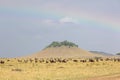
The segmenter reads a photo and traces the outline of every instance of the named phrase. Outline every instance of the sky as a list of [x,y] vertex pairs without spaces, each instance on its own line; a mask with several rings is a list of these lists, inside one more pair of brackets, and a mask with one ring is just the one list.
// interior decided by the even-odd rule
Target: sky
[[0,0],[0,57],[15,57],[29,55],[36,52],[40,51],[52,42],[55,41],[62,41],[67,40],[75,43],[79,45],[80,48],[90,51],[90,50],[95,51],[101,51],[110,53],[115,54],[119,52],[120,52],[120,0]]

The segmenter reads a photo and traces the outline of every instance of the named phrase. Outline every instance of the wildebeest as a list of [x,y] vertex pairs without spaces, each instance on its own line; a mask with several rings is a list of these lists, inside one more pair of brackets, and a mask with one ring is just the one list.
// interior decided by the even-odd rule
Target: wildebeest
[[114,58],[113,61],[116,62],[118,62],[116,61],[120,62],[120,58]]
[[88,61],[84,60],[80,60],[80,62],[84,62],[83,63]]
[[7,62],[11,61],[9,60],[8,58]]
[[34,61],[31,59],[28,60],[32,63]]
[[45,62],[46,61],[42,58],[38,61],[41,63]]
[[62,61],[63,63],[67,63],[68,60],[67,59],[63,59]]
[[60,63],[65,63],[69,60],[66,59],[58,58],[56,61]]
[[89,59],[89,62],[96,62],[92,59]]
[[49,63],[56,63],[56,61],[57,60],[53,59],[48,60],[51,62]]
[[4,64],[6,62],[2,60],[1,59],[0,64]]
[[27,61],[29,60],[24,60],[25,63],[29,62]]
[[75,59],[74,61],[73,59],[73,62],[77,62],[79,61]]
[[46,63],[49,63],[48,59],[47,61],[46,59]]
[[18,62],[22,62],[23,61],[18,59]]

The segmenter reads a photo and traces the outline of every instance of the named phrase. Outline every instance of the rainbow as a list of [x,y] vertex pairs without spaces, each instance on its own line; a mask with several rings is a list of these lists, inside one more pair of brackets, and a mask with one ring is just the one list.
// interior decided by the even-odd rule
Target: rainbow
[[[11,14],[8,16],[12,16],[17,15],[19,17],[23,16],[24,17],[29,16],[27,17],[34,18],[44,18],[48,19],[46,18],[54,19],[58,20],[58,19],[68,16],[72,18],[77,20],[79,23],[80,24],[87,24],[95,27],[99,27],[104,29],[108,29],[118,31],[120,31],[120,24],[119,20],[117,21],[116,22],[113,18],[112,20],[112,17],[107,18],[103,16],[93,16],[85,14],[81,14],[67,11],[62,10],[64,11],[61,11],[57,12],[59,11],[49,10],[40,10],[28,8],[24,9],[25,8],[16,9],[18,8],[13,8],[1,7],[0,9],[0,13],[2,12],[4,14]],[[0,15],[1,17],[1,13]]]

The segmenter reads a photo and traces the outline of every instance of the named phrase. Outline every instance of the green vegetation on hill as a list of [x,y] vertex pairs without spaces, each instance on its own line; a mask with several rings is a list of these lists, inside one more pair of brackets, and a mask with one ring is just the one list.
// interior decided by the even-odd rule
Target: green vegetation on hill
[[55,47],[67,46],[70,47],[77,47],[79,46],[74,43],[70,42],[66,40],[62,42],[55,41],[51,43],[51,44],[46,47],[46,48]]

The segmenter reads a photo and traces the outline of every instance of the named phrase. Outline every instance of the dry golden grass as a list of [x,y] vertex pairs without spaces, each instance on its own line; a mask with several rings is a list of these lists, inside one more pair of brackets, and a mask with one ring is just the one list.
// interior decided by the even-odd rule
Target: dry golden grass
[[[10,59],[9,63],[8,61],[7,63],[7,59],[3,59],[5,62],[5,64],[0,64],[0,80],[82,80],[86,79],[89,80],[89,78],[93,77],[102,76],[118,74],[120,73],[120,62],[107,61],[95,62],[87,62],[85,63],[79,62],[75,63],[77,62],[60,63],[30,63],[31,62],[26,63],[22,62],[23,63],[18,63],[16,59]],[[15,69],[19,69],[20,70],[15,70]]]

